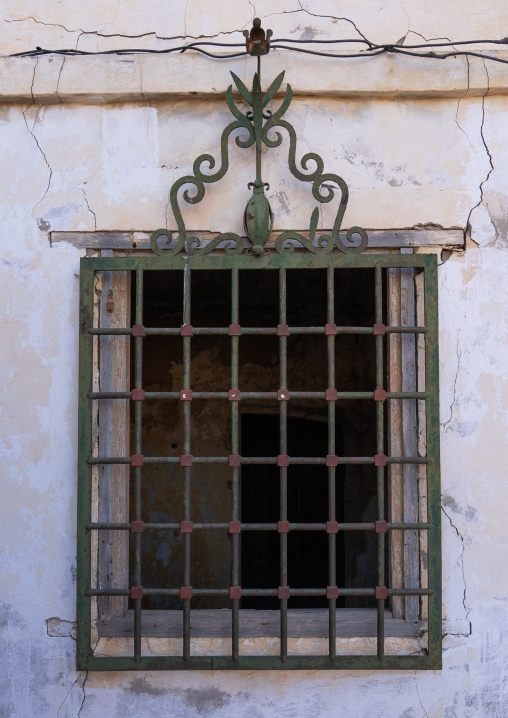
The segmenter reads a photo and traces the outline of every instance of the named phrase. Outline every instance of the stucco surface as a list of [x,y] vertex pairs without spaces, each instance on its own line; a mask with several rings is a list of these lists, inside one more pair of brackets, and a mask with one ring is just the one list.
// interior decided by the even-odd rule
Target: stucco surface
[[[144,718],[248,715],[257,718],[307,715],[356,718],[503,718],[507,715],[508,583],[506,455],[508,451],[508,324],[508,220],[508,101],[506,96],[467,97],[460,99],[383,100],[295,99],[288,114],[301,140],[296,154],[316,150],[325,157],[327,171],[340,173],[349,184],[351,198],[344,224],[380,229],[431,223],[447,227],[472,227],[464,253],[443,253],[439,270],[443,516],[443,615],[449,621],[471,622],[471,634],[445,636],[442,672],[402,672],[88,673],[76,673],[72,629],[75,613],[77,312],[80,251],[64,243],[49,247],[50,230],[146,230],[175,225],[167,206],[171,182],[189,171],[197,154],[217,151],[220,133],[230,116],[222,101],[182,99],[177,102],[87,103],[40,105],[28,101],[0,106],[0,245],[2,350],[0,415],[2,500],[0,504],[0,715],[11,718],[138,715]],[[38,45],[88,48],[159,42],[158,37],[210,37],[249,25],[254,9],[251,2],[212,4],[205,9],[197,2],[138,3],[109,1],[98,4],[41,2],[3,3],[2,50],[5,54]],[[473,3],[433,3],[341,4],[338,20],[336,3],[279,1],[255,6],[255,11],[283,35],[358,36],[358,30],[375,40],[396,41],[410,30],[426,37],[508,36],[508,15],[501,1],[479,8]],[[210,190],[202,204],[183,208],[189,229],[239,231],[253,165],[250,150],[231,149],[231,175]],[[266,154],[266,174],[271,184],[270,199],[280,228],[306,228],[314,205],[307,185],[298,185],[285,168],[287,142]],[[294,87],[289,54],[280,59]],[[229,83],[228,65],[222,64],[222,91]],[[64,622],[49,631],[46,621],[54,616]],[[332,215],[325,209],[320,224],[330,226]]]

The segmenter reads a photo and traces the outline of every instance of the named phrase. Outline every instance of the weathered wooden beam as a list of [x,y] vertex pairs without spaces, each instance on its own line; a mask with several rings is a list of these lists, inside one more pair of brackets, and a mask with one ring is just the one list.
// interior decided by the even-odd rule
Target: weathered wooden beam
[[[418,523],[418,476],[417,465],[406,463],[403,467],[403,507],[404,521],[410,523]],[[413,392],[417,391],[416,343],[414,334],[402,334],[401,341],[402,392]],[[402,457],[417,457],[417,401],[407,399],[402,401]],[[404,588],[417,588],[419,584],[419,531],[404,531]],[[401,326],[416,326],[415,269],[401,269]],[[419,599],[415,596],[407,596],[405,600],[405,617],[407,621],[416,623],[419,612]],[[411,249],[402,249],[401,252],[411,252]]]
[[[288,636],[296,638],[327,638],[329,625],[329,609],[300,610],[294,609],[288,611]],[[337,609],[337,637],[375,637],[377,628],[377,609]],[[231,609],[218,610],[202,609],[191,611],[191,636],[196,637],[231,637]],[[265,610],[243,609],[240,613],[240,637],[276,637],[280,635],[280,614],[278,610]],[[182,612],[178,610],[150,610],[142,612],[142,636],[147,637],[182,637]],[[133,635],[134,612],[130,609],[125,615],[108,622],[98,622],[99,635],[105,637],[128,637]],[[385,611],[385,636],[390,637],[404,637],[417,636],[424,628],[423,624],[410,624],[402,619],[394,619],[389,611]]]
[[[424,523],[428,521],[427,502],[427,465],[418,465],[418,495],[419,521]],[[417,338],[417,391],[422,392],[426,391],[425,361],[425,335],[419,334]],[[422,457],[426,456],[426,438],[427,434],[426,423],[426,401],[418,400],[418,456]],[[423,326],[425,322],[425,307],[424,274],[423,272],[415,277],[416,297],[416,313],[417,325]],[[428,531],[420,531],[420,579],[422,588],[428,588]],[[422,620],[428,620],[428,600],[425,596],[420,601],[420,615]]]
[[[105,464],[99,466],[98,485],[98,520],[104,522],[125,522],[129,520],[129,466]],[[98,401],[99,454],[105,456],[130,455],[129,400],[103,400]],[[100,531],[98,545],[98,586],[103,587],[120,588],[128,584],[128,532]],[[99,338],[99,386],[101,391],[129,391],[129,336],[104,336]],[[104,328],[130,326],[130,272],[103,272],[99,325]],[[99,615],[104,621],[116,616],[123,615],[127,607],[127,597],[105,597],[98,598]],[[113,252],[105,250],[100,254],[107,256]]]
[[[387,338],[388,346],[388,390],[392,392],[402,392],[402,334],[389,334]],[[403,509],[403,465],[391,464],[388,469],[389,483],[389,520],[393,522],[402,522],[404,514]],[[390,587],[395,588],[402,588],[404,584],[403,578],[404,564],[404,547],[403,543],[404,531],[392,531],[390,535],[389,547],[390,555]],[[388,453],[392,456],[402,456],[402,400],[394,399],[388,402]],[[401,268],[388,269],[388,291],[387,302],[388,324],[395,326],[399,326],[401,322]],[[391,603],[394,617],[400,619],[404,617],[404,598],[400,596],[392,596]]]
[[[447,249],[464,249],[464,231],[460,229],[421,228],[423,229],[368,230],[369,242],[368,247],[394,249],[412,247],[443,247]],[[55,231],[50,233],[50,241],[52,246],[63,241],[80,249],[113,250],[145,250],[150,249],[149,239],[150,232],[119,231],[95,232],[67,232]],[[188,231],[188,235],[198,237],[205,243],[216,237],[217,233],[197,232]],[[275,240],[281,232],[275,230],[271,235]],[[301,234],[308,237],[308,232],[302,230]],[[245,240],[246,246],[250,246],[250,242]],[[273,247],[273,241],[266,246]],[[347,234],[341,233],[345,240]],[[325,234],[332,230],[323,230]]]

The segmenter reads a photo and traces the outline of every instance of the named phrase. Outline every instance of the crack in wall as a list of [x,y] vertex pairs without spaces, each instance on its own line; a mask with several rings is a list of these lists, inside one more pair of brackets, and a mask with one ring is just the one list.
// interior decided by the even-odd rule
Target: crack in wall
[[[403,13],[405,14],[407,23],[407,30],[405,35],[404,40],[410,30],[410,18],[409,14],[402,4],[401,0],[399,0],[399,5]],[[396,44],[400,44],[400,40],[396,43]]]
[[[112,158],[112,156],[107,143],[106,142],[103,133],[104,116],[104,112],[101,112],[101,118],[99,129],[102,145],[105,147],[108,154],[110,161]],[[96,175],[97,173],[96,172],[93,178],[92,176],[92,180]]]
[[469,92],[470,88],[470,64],[469,59],[466,55],[467,69],[467,88],[464,94],[458,99],[456,112],[455,117],[455,122],[457,126],[466,137],[471,148],[471,149],[475,150],[468,135],[462,127],[458,121],[458,117],[460,106],[461,101],[466,98]]
[[292,14],[296,14],[302,12],[314,17],[326,19],[333,19],[339,21],[344,21],[350,23],[355,29],[362,39],[364,39],[371,47],[375,43],[371,43],[365,35],[363,35],[354,22],[348,18],[344,17],[340,17],[329,15],[324,15],[313,13],[302,6],[301,1],[302,0],[298,0],[298,4],[300,5],[300,9],[272,13],[265,16],[265,18],[272,17],[278,15]]
[[113,25],[116,20],[117,17],[120,4],[120,0],[117,0],[117,1],[114,13],[113,18],[108,24],[107,22],[103,29],[107,27],[109,26],[107,25]]
[[26,127],[33,138],[48,168],[49,173],[47,186],[43,195],[34,206],[32,212],[36,210],[34,209],[41,203],[48,193],[50,188],[53,171],[49,164],[46,155],[42,149],[34,131],[37,120],[38,114],[41,108],[38,107],[32,129],[30,129],[27,118],[27,113],[35,104],[35,99],[33,90],[34,86],[36,73],[38,65],[39,58],[36,58],[30,90],[31,94],[31,102],[25,110],[23,110],[23,115]]
[[61,711],[69,696],[72,690],[77,683],[80,679],[82,675],[83,672],[81,671],[75,680],[68,689],[66,694],[63,700],[58,709],[56,718],[60,718],[60,711]]
[[77,718],[80,718],[86,699],[86,692],[85,687],[89,676],[89,672],[88,669],[85,673],[85,677],[82,686],[83,695],[80,707],[77,714]]
[[417,682],[416,673],[414,677],[416,691],[417,693],[420,704],[420,706],[422,709],[424,713],[426,718],[428,718],[428,714],[423,704],[419,691]]
[[485,99],[490,89],[489,73],[484,59],[483,58],[483,63],[486,74],[487,82],[487,87],[482,99],[482,116],[480,128],[480,135],[486,152],[489,159],[490,168],[484,180],[480,184],[479,188],[480,194],[480,198],[476,205],[473,206],[468,215],[466,226],[468,232],[471,236],[472,231],[471,224],[471,218],[473,211],[483,203],[483,190],[484,186],[489,179],[492,172],[494,170],[493,159],[485,139],[484,133],[485,115]]
[[[452,42],[450,38],[445,36],[433,38],[427,38],[422,34],[418,32],[413,30],[409,30],[407,34],[413,34],[417,35],[421,38],[426,42],[432,42],[442,40],[447,40],[448,42]],[[453,49],[458,49],[453,46],[452,45]]]
[[247,0],[252,7],[253,9],[253,20],[257,15],[257,13],[255,5],[250,1],[252,0]]
[[369,45],[373,45],[367,38],[359,29],[355,23],[355,22],[348,18],[343,17],[339,17],[328,15],[322,15],[311,12],[302,6],[301,0],[298,0],[298,4],[299,4],[302,11],[312,16],[317,17],[335,19],[340,21],[344,21],[350,23],[354,27],[356,31]]
[[457,360],[457,366],[454,380],[452,396],[452,401],[449,408],[450,412],[450,415],[447,421],[442,424],[443,428],[443,431],[446,431],[453,417],[453,412],[456,401],[456,395],[457,381],[460,369],[461,359],[461,355],[459,351],[460,339],[460,329],[457,338],[456,352]]
[[78,29],[72,30],[59,23],[48,23],[38,20],[32,16],[28,16],[26,17],[12,20],[4,19],[3,22],[8,23],[14,23],[25,22],[31,20],[37,24],[40,24],[49,27],[59,27],[65,30],[66,32],[71,33],[79,32],[82,30]]
[[465,573],[464,562],[464,554],[465,550],[464,539],[463,535],[460,533],[458,529],[452,521],[450,516],[445,510],[443,506],[441,506],[442,513],[445,515],[460,541],[462,546],[462,550],[457,563],[460,559],[462,577],[464,586],[463,593],[463,597],[462,601],[465,614],[465,620],[468,620],[469,613],[469,609],[466,604],[466,597],[467,585]]
[[[85,30],[81,28],[70,29],[63,25],[58,23],[48,23],[38,20],[32,16],[29,16],[18,19],[10,20],[3,20],[3,22],[10,23],[19,23],[31,20],[35,23],[49,27],[59,27],[71,34],[79,33],[76,44],[76,50],[81,36],[94,35],[98,37],[109,38],[114,38],[137,39],[152,36],[158,40],[162,40],[166,41],[191,39],[193,40],[217,38],[223,35],[232,35],[236,33],[241,33],[240,29],[224,31],[211,35],[205,35],[201,34],[195,36],[186,34],[186,26],[183,35],[168,36],[160,35],[155,31],[144,32],[138,34],[108,33],[97,30]],[[103,27],[106,27],[113,23],[108,23]],[[277,15],[283,13],[273,13]]]
[[83,187],[79,187],[79,188],[83,194],[87,208],[89,212],[93,216],[94,220],[94,231],[97,231],[97,218],[95,213],[90,207],[86,193]]

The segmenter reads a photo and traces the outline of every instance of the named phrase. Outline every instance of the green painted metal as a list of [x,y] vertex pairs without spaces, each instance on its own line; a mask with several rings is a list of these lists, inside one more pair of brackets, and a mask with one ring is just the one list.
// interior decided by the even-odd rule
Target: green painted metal
[[[243,238],[235,233],[221,233],[208,243],[202,243],[197,237],[187,236],[185,225],[179,204],[179,191],[186,185],[193,185],[197,191],[191,196],[188,189],[183,190],[183,199],[190,205],[201,201],[205,194],[205,184],[217,182],[224,177],[229,168],[229,137],[234,130],[243,129],[248,133],[244,139],[236,138],[237,146],[243,148],[255,146],[256,178],[247,185],[254,190],[244,212],[244,228],[252,246],[246,252],[259,258],[263,255],[273,227],[273,214],[264,190],[270,186],[262,179],[262,144],[272,149],[282,143],[281,132],[270,133],[277,127],[284,128],[288,133],[290,142],[288,158],[289,169],[297,180],[312,183],[312,195],[320,204],[332,201],[336,191],[329,183],[337,184],[341,195],[331,235],[324,234],[316,238],[319,211],[317,206],[312,212],[309,225],[309,238],[295,231],[286,231],[280,234],[275,244],[276,251],[281,254],[294,253],[295,242],[315,254],[329,254],[335,247],[344,253],[360,253],[367,247],[368,237],[364,229],[356,226],[346,231],[347,243],[339,235],[347,206],[349,193],[347,185],[343,178],[333,173],[324,173],[324,160],[317,153],[307,153],[300,159],[301,169],[296,164],[296,130],[284,117],[292,101],[292,88],[288,83],[282,104],[274,111],[265,108],[275,96],[283,81],[285,72],[281,72],[264,94],[261,88],[260,68],[254,76],[251,92],[236,74],[231,72],[233,80],[243,100],[251,108],[244,114],[234,102],[231,84],[226,90],[226,99],[229,109],[236,119],[223,130],[221,141],[221,167],[215,172],[207,175],[203,168],[204,164],[212,171],[217,163],[211,154],[200,155],[193,164],[193,174],[181,177],[171,186],[170,203],[178,229],[178,238],[174,240],[172,232],[166,229],[158,229],[151,235],[150,244],[153,251],[160,256],[172,256],[183,252],[188,255],[208,255],[224,241],[226,254],[241,254],[245,248]],[[309,163],[315,168],[309,172]],[[159,245],[162,238],[166,244]]]
[[77,582],[76,586],[77,602],[77,631],[76,660],[78,666],[88,661],[91,654],[90,634],[91,628],[91,603],[86,593],[91,584],[91,533],[86,527],[91,518],[92,484],[91,467],[85,459],[90,453],[92,445],[92,428],[91,405],[87,397],[92,387],[93,336],[88,332],[93,323],[93,314],[94,268],[89,264],[82,263],[80,277],[79,359],[78,457],[77,538]]
[[[253,258],[245,254],[169,254],[104,258],[85,258],[81,260],[78,506],[77,661],[79,670],[141,670],[190,669],[202,670],[303,669],[439,669],[441,665],[441,568],[438,383],[437,266],[434,255],[395,255],[299,252],[289,253],[272,251]],[[91,602],[99,595],[129,595],[129,589],[99,589],[91,572],[91,533],[100,529],[130,530],[130,524],[92,523],[92,467],[98,463],[130,463],[130,457],[92,457],[92,402],[98,398],[129,398],[131,392],[101,393],[92,391],[93,344],[99,334],[132,333],[132,328],[104,331],[93,327],[93,299],[94,273],[101,271],[134,271],[136,275],[136,324],[142,324],[142,288],[151,271],[164,269],[181,270],[184,274],[184,324],[190,324],[191,272],[201,269],[224,270],[231,272],[232,292],[231,323],[238,324],[239,269],[252,269],[253,263],[256,268],[278,270],[280,281],[279,324],[286,324],[285,278],[287,269],[327,269],[327,321],[333,325],[335,271],[343,268],[374,269],[376,282],[376,323],[382,323],[383,269],[397,267],[410,267],[425,271],[425,326],[414,330],[424,333],[426,350],[426,392],[387,394],[388,398],[417,398],[426,402],[427,434],[427,457],[387,457],[387,463],[418,463],[427,465],[428,497],[428,521],[416,524],[387,523],[387,530],[427,530],[429,562],[428,588],[408,589],[387,589],[387,595],[410,595],[429,596],[428,654],[415,656],[391,656],[384,653],[384,599],[378,598],[378,650],[375,656],[337,656],[335,646],[337,617],[335,598],[329,598],[329,655],[317,656],[293,656],[287,652],[287,598],[281,598],[281,650],[279,656],[239,656],[239,599],[232,599],[232,651],[230,657],[192,657],[190,649],[190,599],[184,599],[182,656],[147,657],[141,654],[141,600],[135,599],[134,649],[132,657],[102,657],[93,655]],[[134,388],[142,389],[143,337],[135,336]],[[231,336],[231,386],[236,389],[239,379],[239,336]],[[239,467],[232,467],[232,521],[239,521]],[[238,585],[240,561],[239,534],[232,534],[232,586]],[[134,467],[134,518],[140,520],[142,467]],[[377,386],[382,388],[384,336],[375,336]],[[234,401],[231,405],[233,453],[239,453],[239,403]],[[184,467],[184,520],[191,520],[190,505],[191,467]],[[287,402],[280,401],[281,454],[287,454]],[[280,533],[281,586],[287,585],[287,534]],[[335,586],[336,534],[328,534],[330,586]],[[190,388],[190,358],[191,336],[183,336],[184,356],[184,388]],[[329,387],[334,388],[334,368],[335,336],[327,336]],[[335,467],[328,467],[329,521],[334,521]],[[279,338],[281,363],[280,388],[286,389],[287,336]],[[281,467],[281,521],[287,520],[287,468]],[[384,469],[378,466],[378,522],[384,519]],[[334,454],[335,402],[329,401],[328,452]],[[141,402],[135,402],[135,453],[141,453]],[[382,403],[377,402],[378,453],[385,454]],[[190,451],[190,404],[184,403],[184,454]],[[383,586],[385,581],[383,561],[385,534],[379,533],[378,585]],[[190,584],[190,534],[185,534],[184,583]],[[339,586],[337,595],[375,595],[375,588],[348,589]],[[338,524],[340,530],[375,531],[375,523],[351,524]],[[326,531],[326,524],[289,524],[290,530]],[[141,553],[140,534],[136,534],[135,553],[135,581],[140,577]],[[146,595],[178,595],[178,588],[152,589],[148,587],[143,589]],[[374,463],[374,457],[338,457],[338,463]],[[278,463],[274,457],[241,457],[241,463]],[[277,595],[277,589],[241,589],[244,595]],[[373,392],[339,393],[339,397],[373,400]],[[291,589],[291,595],[325,595],[324,589]],[[196,530],[227,530],[227,524],[193,524]],[[195,589],[196,595],[227,595],[229,589]],[[277,525],[242,524],[243,529],[277,531]],[[145,524],[145,530],[178,529],[178,524]],[[323,464],[325,459],[291,458],[290,463]],[[226,462],[223,457],[193,457],[196,463]],[[144,457],[147,463],[179,461],[174,457]],[[225,392],[199,392],[202,398],[228,398]],[[146,393],[147,397],[176,398],[178,392]],[[356,333],[374,333],[371,327],[355,327]],[[322,393],[299,392],[303,395],[323,399]],[[258,393],[260,398],[276,397],[275,393]]]

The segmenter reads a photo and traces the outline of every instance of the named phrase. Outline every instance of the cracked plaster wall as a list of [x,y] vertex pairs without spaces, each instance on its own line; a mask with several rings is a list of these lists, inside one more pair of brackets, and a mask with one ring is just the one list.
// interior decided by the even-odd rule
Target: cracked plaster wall
[[[439,271],[440,299],[444,602],[445,619],[471,621],[471,636],[445,636],[443,672],[408,673],[318,672],[143,674],[77,674],[74,669],[73,621],[75,564],[77,323],[79,251],[67,245],[48,246],[49,230],[152,229],[172,222],[167,206],[170,183],[189,170],[196,155],[216,150],[219,134],[229,117],[222,100],[108,104],[0,104],[0,267],[4,289],[0,311],[3,327],[1,429],[2,521],[0,525],[1,608],[0,714],[14,718],[64,716],[228,716],[238,714],[262,718],[305,715],[392,718],[504,718],[508,713],[506,693],[508,573],[506,543],[508,400],[507,366],[508,234],[508,95],[468,97],[465,77],[462,98],[410,101],[326,98],[294,101],[289,113],[301,139],[297,154],[314,149],[326,157],[326,167],[344,176],[351,190],[346,222],[380,229],[430,223],[472,229],[466,251],[445,257]],[[210,37],[245,26],[256,10],[279,35],[314,37],[365,35],[375,40],[395,41],[409,31],[427,37],[508,36],[508,18],[504,3],[492,3],[478,12],[473,3],[438,6],[393,2],[368,8],[355,1],[341,5],[341,20],[332,2],[212,5],[179,2],[139,4],[114,0],[92,8],[72,3],[3,3],[2,51],[6,53],[41,45],[92,49],[133,45],[161,45],[157,37]],[[189,228],[240,231],[239,206],[243,209],[251,166],[243,149],[233,152],[231,175],[199,205],[185,208]],[[283,148],[266,154],[266,172],[271,184],[270,199],[280,227],[306,227],[313,207],[307,187],[298,187],[280,167],[286,156]],[[232,198],[218,214],[216,200],[224,190]],[[331,225],[326,207],[321,224]]]
[[423,3],[418,0],[391,0],[371,3],[367,6],[360,0],[347,0],[339,5],[333,0],[246,0],[203,3],[199,0],[154,0],[141,4],[133,0],[105,0],[90,6],[78,3],[62,3],[57,0],[47,0],[43,3],[33,0],[5,0],[0,14],[2,43],[1,52],[5,54],[41,47],[68,47],[91,51],[129,47],[166,47],[169,41],[186,39],[220,37],[229,42],[242,42],[241,30],[249,26],[254,15],[264,18],[264,26],[275,29],[275,37],[288,37],[296,39],[367,38],[372,41],[395,43],[408,34],[408,41],[448,37],[452,40],[502,38],[508,35],[508,10],[504,0],[493,0],[479,9],[472,3],[453,0],[445,4],[434,2]]

